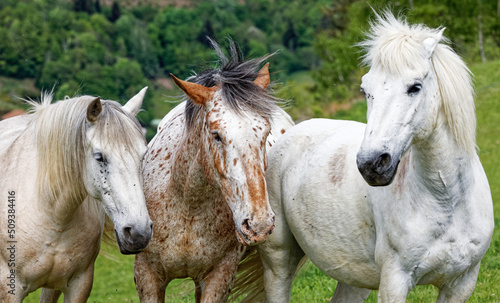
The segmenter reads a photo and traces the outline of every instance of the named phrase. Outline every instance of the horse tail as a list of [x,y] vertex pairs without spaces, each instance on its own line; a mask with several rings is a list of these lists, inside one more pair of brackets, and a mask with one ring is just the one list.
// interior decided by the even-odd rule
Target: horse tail
[[239,263],[235,281],[231,291],[230,302],[234,302],[241,297],[244,298],[239,302],[243,303],[254,302],[265,302],[264,281],[264,269],[258,252],[256,248],[247,248],[248,255]]
[[[244,259],[239,264],[236,279],[231,290],[230,302],[250,303],[261,302],[266,302],[264,284],[264,268],[257,249],[255,248],[249,248],[250,251]],[[294,276],[294,278],[308,260],[307,256],[304,256],[300,261],[296,269]],[[240,301],[240,297],[243,297]]]

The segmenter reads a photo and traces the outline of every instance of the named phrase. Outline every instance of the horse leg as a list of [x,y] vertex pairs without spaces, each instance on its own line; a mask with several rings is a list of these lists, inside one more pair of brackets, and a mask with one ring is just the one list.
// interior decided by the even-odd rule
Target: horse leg
[[276,225],[273,233],[268,238],[266,242],[258,246],[258,250],[264,270],[264,287],[268,303],[286,302],[290,302],[291,296],[291,286],[298,266],[301,260],[305,255],[295,239],[285,220],[283,214],[276,213]]
[[64,297],[64,303],[72,303],[87,302],[89,296],[92,288],[94,271],[94,264],[92,263],[87,269],[86,271],[73,277],[69,283],[69,286],[65,289],[63,289]]
[[240,247],[239,248],[230,252],[217,264],[215,264],[214,269],[205,276],[200,279],[199,284],[201,293],[201,297],[199,302],[204,303],[227,302],[230,292],[234,282],[239,262],[245,250]]
[[39,303],[57,303],[62,291],[60,290],[51,289],[43,288],[40,296]]
[[165,302],[165,290],[170,280],[165,273],[161,264],[157,264],[150,262],[146,254],[141,253],[136,256],[134,266],[134,280],[140,301],[141,302]]
[[437,300],[438,303],[447,302],[466,302],[471,295],[475,287],[479,271],[480,263],[473,268],[469,271],[460,277],[450,283],[444,285],[439,288],[439,294]]
[[329,303],[341,303],[360,302],[364,302],[368,297],[371,291],[370,289],[358,288],[339,282],[338,282],[335,290],[334,295]]
[[200,282],[199,281],[195,281],[195,302],[200,302],[201,300],[201,294],[202,294]]
[[[411,277],[409,273],[403,271],[396,263],[390,262],[385,262],[382,268],[378,296],[378,302],[392,302],[394,303],[399,302],[403,303],[406,302],[406,298],[411,289],[415,286],[415,284]],[[392,260],[393,259],[397,259],[397,256],[393,256]]]

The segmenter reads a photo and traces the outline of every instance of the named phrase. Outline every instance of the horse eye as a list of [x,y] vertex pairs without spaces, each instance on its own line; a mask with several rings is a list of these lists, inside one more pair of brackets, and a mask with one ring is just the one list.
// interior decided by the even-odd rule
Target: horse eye
[[213,138],[216,142],[222,142],[222,139],[217,131],[214,131],[211,133]]
[[104,158],[101,152],[96,152],[95,154],[94,152],[94,157],[96,161],[100,162],[104,162]]
[[408,87],[407,93],[408,95],[412,95],[416,94],[421,90],[422,86],[421,84],[417,83],[413,85],[409,88]]

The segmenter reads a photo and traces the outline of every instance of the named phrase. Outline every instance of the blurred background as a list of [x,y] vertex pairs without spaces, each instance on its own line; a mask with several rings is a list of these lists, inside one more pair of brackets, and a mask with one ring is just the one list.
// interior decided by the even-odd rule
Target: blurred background
[[364,103],[359,93],[360,76],[366,71],[359,65],[360,50],[355,46],[363,37],[373,13],[370,6],[377,10],[389,6],[392,11],[406,15],[410,22],[422,22],[431,27],[446,26],[445,35],[451,39],[453,48],[470,63],[500,59],[500,0],[451,0],[369,1],[251,0],[230,0],[212,1],[188,0],[0,0],[0,116],[10,116],[21,112],[12,110],[25,107],[18,97],[37,99],[41,90],[54,90],[56,99],[87,94],[124,102],[134,95],[144,86],[149,86],[140,120],[147,129],[148,140],[154,136],[157,122],[176,104],[166,101],[179,94],[168,76],[170,72],[182,79],[213,65],[215,58],[206,37],[211,37],[224,46],[229,35],[241,46],[248,59],[279,51],[270,59],[272,79],[281,83],[280,97],[291,101],[289,112],[295,120],[302,120],[312,117],[343,118],[347,110],[357,112],[356,118],[362,119]]
[[[146,129],[148,141],[154,136],[158,121],[173,108],[180,93],[169,78],[170,72],[182,79],[208,68],[214,68],[216,58],[206,38],[210,37],[227,47],[227,36],[232,37],[241,47],[247,59],[277,52],[270,60],[271,79],[278,82],[278,95],[289,102],[287,110],[296,122],[315,117],[366,121],[366,103],[359,91],[360,77],[368,70],[359,63],[362,54],[355,44],[362,41],[374,15],[371,7],[378,11],[389,7],[393,12],[405,16],[411,23],[424,23],[430,27],[446,27],[445,36],[449,38],[451,47],[462,56],[474,74],[477,95],[478,141],[481,159],[489,179],[494,202],[496,228],[490,248],[483,260],[476,288],[469,302],[500,302],[500,123],[500,0],[410,0],[392,1],[370,0],[316,0],[123,0],[0,0],[0,120],[25,112],[26,106],[19,98],[38,99],[42,91],[53,91],[56,99],[85,94],[125,102],[145,86],[149,86],[139,118]],[[105,247],[108,257],[98,256],[94,284],[89,302],[138,302],[133,279],[133,256],[122,256],[115,248]],[[329,302],[337,283],[311,264],[299,273],[293,284],[292,302]],[[167,290],[167,302],[194,302],[193,284],[175,280]],[[432,302],[437,296],[437,289],[431,286],[419,286],[408,296],[408,302]],[[38,302],[39,291],[26,298],[25,303]],[[376,302],[378,294],[374,291],[366,302]]]

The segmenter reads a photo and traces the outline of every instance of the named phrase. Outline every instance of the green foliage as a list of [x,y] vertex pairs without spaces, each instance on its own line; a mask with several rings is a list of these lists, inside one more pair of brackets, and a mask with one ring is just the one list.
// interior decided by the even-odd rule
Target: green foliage
[[[245,56],[255,57],[278,51],[278,55],[271,57],[272,70],[281,72],[274,76],[283,80],[291,73],[307,70],[319,63],[312,44],[322,16],[321,8],[329,1],[323,0],[312,2],[303,0],[289,1],[260,0],[243,2],[235,0],[213,1],[201,1],[191,7],[165,7],[161,9],[151,6],[123,7],[115,0],[110,7],[97,0],[4,0],[0,5],[0,76],[35,79],[37,89],[53,89],[57,99],[68,95],[94,94],[110,99],[127,100],[142,86],[149,85],[150,89],[144,106],[145,112],[139,116],[147,126],[152,119],[163,117],[167,112],[155,110],[155,104],[166,98],[157,91],[165,90],[156,83],[164,83],[171,72],[182,79],[207,67],[199,65],[216,59],[206,37],[211,37],[223,45],[229,35],[241,45]],[[151,125],[148,130],[148,138],[155,132]]]
[[347,0],[334,2],[324,9],[322,24],[323,29],[316,37],[314,45],[322,65],[313,74],[316,85],[314,89],[316,102],[330,102],[334,100],[343,100],[355,97],[360,81],[360,69],[357,65],[361,55],[360,50],[355,47],[358,42],[362,41],[364,34],[369,28],[369,21],[375,17],[372,8],[378,12],[389,9],[397,15],[405,15],[410,23],[423,23],[430,27],[446,27],[445,36],[452,41],[452,47],[469,62],[479,62],[480,58],[478,37],[479,25],[479,15],[481,16],[484,41],[484,52],[487,60],[500,59],[500,19],[497,13],[498,0],[483,0],[479,1],[465,0],[461,1],[449,0],[442,1],[434,0],[395,1],[388,2],[384,0],[358,1]]

